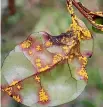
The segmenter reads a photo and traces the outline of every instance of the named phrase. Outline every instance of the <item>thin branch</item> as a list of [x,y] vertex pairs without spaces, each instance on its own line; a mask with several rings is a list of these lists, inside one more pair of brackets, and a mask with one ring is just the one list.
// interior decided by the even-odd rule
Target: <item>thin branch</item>
[[15,0],[8,0],[8,4],[9,12],[10,15],[14,15],[16,12]]
[[[79,2],[77,2],[74,0],[72,0],[72,2],[73,4],[85,18],[96,28],[102,31],[103,31],[103,25],[95,23],[94,21],[94,17],[99,17],[97,16],[102,17],[103,17],[103,13],[102,11],[100,15],[100,13],[95,13],[91,11],[85,7]],[[69,3],[71,0],[67,0],[67,4],[69,5]]]

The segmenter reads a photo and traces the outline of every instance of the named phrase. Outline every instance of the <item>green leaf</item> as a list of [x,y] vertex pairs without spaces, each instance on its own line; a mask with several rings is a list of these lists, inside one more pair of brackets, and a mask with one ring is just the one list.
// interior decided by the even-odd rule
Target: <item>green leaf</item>
[[[103,25],[103,17],[97,17],[94,21],[98,24],[99,24]],[[97,33],[103,33],[103,31],[100,30],[92,26],[93,31]]]
[[91,102],[87,100],[86,100],[82,101],[82,103],[83,107],[95,107],[95,105]]

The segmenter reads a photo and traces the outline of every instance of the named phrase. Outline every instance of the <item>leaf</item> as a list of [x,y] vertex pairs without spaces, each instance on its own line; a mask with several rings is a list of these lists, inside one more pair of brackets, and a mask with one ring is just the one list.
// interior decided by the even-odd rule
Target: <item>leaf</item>
[[84,100],[83,102],[82,100],[83,107],[95,107],[95,105],[89,101],[88,100]]
[[[32,61],[28,59],[27,54],[20,50],[19,46],[20,45],[16,46],[14,50],[10,52],[6,59],[5,59],[4,63],[2,67],[2,73],[8,84],[9,85],[14,81],[16,80],[20,82],[12,86],[12,96],[17,95],[19,95],[21,103],[28,106],[38,106],[42,107],[43,105],[40,103],[38,103],[38,95],[40,87],[40,86],[35,80],[34,74],[36,74],[36,71],[33,65],[34,64],[30,62]],[[70,70],[68,66],[67,62],[64,62],[59,64],[54,67],[49,71],[38,74],[41,78],[41,84],[47,93],[49,97],[50,102],[44,105],[44,107],[49,106],[54,106],[69,102],[70,101],[71,101],[78,97],[84,89],[87,83],[83,80],[78,80],[74,79],[71,75],[71,72],[77,72],[74,70]],[[37,33],[35,35],[39,41],[41,41],[43,37],[42,35],[40,40],[40,37],[36,35]],[[7,84],[3,83],[2,84],[3,87],[7,87]],[[20,91],[19,89],[18,91],[17,87],[19,84],[21,87]],[[44,60],[46,63],[46,61],[49,57]],[[76,63],[73,65],[76,66]],[[34,55],[36,55],[35,53]]]
[[[98,24],[99,24],[103,25],[103,17],[97,17],[94,21]],[[97,33],[103,33],[103,31],[100,30],[92,26],[93,31]]]

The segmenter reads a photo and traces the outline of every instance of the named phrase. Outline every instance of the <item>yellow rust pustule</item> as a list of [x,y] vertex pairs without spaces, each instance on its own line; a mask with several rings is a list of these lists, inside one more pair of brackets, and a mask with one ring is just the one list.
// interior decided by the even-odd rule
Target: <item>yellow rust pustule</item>
[[72,6],[72,0],[70,0],[69,5],[67,3],[67,6],[68,10],[71,15],[72,20],[72,24],[71,24],[69,29],[72,29],[73,30],[75,35],[77,35],[78,39],[78,40],[85,39],[86,40],[87,39],[91,39],[92,37],[92,36],[89,30],[85,28],[80,26],[78,20],[79,22],[79,20],[75,14]]
[[57,63],[63,59],[61,58],[63,58],[61,54],[56,54],[55,56],[54,54],[53,60],[53,64]]
[[35,77],[35,79],[39,84],[40,82],[40,78],[37,74]]
[[30,40],[25,40],[21,45],[22,48],[25,49],[30,48],[32,44],[32,41]]
[[41,67],[39,70],[39,72],[43,72],[51,68],[50,67],[49,65],[44,66],[46,67]]
[[83,79],[88,80],[88,75],[85,69],[86,68],[81,68],[78,72],[78,73]]
[[39,58],[37,58],[35,61],[36,66],[40,68],[41,66],[42,68],[41,59]]
[[[87,57],[81,55],[80,48],[80,42],[83,40],[87,40],[92,39],[92,34],[91,33],[82,21],[79,19],[78,18],[75,14],[73,8],[72,4],[72,0],[68,0],[67,3],[67,7],[69,12],[71,16],[72,22],[70,26],[69,30],[67,30],[68,33],[71,29],[73,31],[74,35],[77,39],[77,41],[76,46],[71,49],[73,50],[71,50],[68,58],[68,62],[71,63],[71,61],[75,58],[77,58],[78,59],[81,66],[81,68],[78,72],[78,75],[82,77],[83,79],[88,80],[88,76],[86,72],[86,68],[85,70],[88,61]],[[94,22],[92,21],[92,23],[96,23]],[[99,13],[100,15],[102,14],[100,13]]]
[[12,87],[8,87],[1,90],[5,92],[9,95],[12,95]]
[[14,95],[13,98],[14,99],[18,102],[21,102],[20,96],[18,95]]
[[39,100],[41,103],[45,103],[49,101],[49,98],[47,94],[43,88],[41,88],[39,92]]
[[46,47],[50,47],[54,44],[50,41],[47,41],[45,44]]
[[36,48],[37,51],[41,51],[42,49],[41,45],[37,45]]

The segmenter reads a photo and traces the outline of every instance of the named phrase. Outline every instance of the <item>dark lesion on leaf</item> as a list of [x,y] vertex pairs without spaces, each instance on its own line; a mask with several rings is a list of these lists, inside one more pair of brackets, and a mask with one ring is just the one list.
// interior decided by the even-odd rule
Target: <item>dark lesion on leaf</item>
[[[72,30],[71,31],[64,33],[59,34],[61,35],[53,36],[49,36],[49,40],[54,44],[52,45],[58,45],[59,46],[63,45],[67,45],[67,42],[69,42],[69,40],[73,37],[74,34]],[[65,41],[62,41],[63,40]],[[68,40],[68,41],[67,41],[67,40]]]

